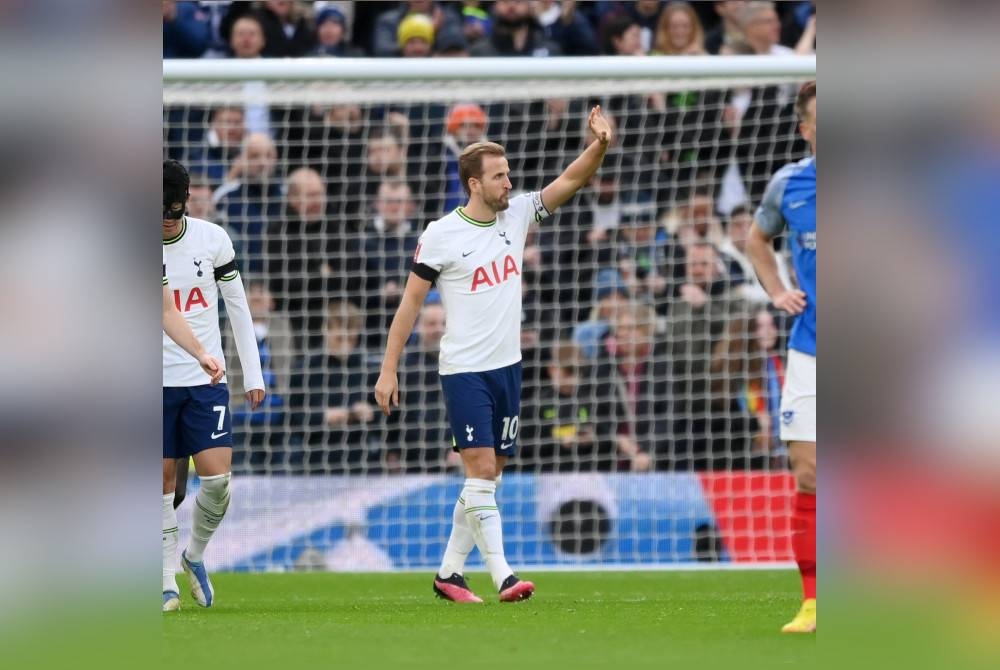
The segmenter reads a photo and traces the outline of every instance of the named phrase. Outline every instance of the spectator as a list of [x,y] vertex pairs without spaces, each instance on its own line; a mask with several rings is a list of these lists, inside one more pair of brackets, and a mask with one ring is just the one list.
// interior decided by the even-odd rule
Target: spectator
[[611,404],[583,383],[589,376],[584,366],[585,362],[576,346],[568,341],[556,345],[546,368],[546,382],[535,398],[525,404],[520,415],[524,418],[519,437],[519,464],[521,469],[539,472],[612,471],[617,469],[618,461]]
[[218,187],[224,182],[227,174],[239,153],[246,136],[246,129],[244,123],[244,111],[242,107],[234,106],[218,106],[211,111],[208,130],[205,134],[200,146],[191,149],[188,159],[189,169],[192,175],[199,175]]
[[755,460],[754,467],[759,467],[768,460],[779,467],[784,453],[779,436],[780,393],[784,383],[784,362],[778,347],[778,332],[773,315],[764,307],[747,319],[736,318],[731,321],[726,337],[716,344],[712,358],[712,391],[717,410],[729,413],[728,421],[731,432],[742,437],[744,445],[746,435],[752,436],[751,451],[747,456]]
[[477,43],[470,51],[473,56],[507,56],[540,57],[561,55],[561,51],[556,43],[546,38],[545,33],[538,24],[532,12],[531,5],[525,0],[496,0],[493,6],[493,29],[489,39]]
[[364,169],[358,177],[347,183],[339,197],[343,198],[343,210],[349,226],[362,229],[364,221],[374,214],[371,207],[375,202],[380,183],[386,178],[407,179],[406,147],[389,128],[378,128],[371,131],[366,142],[364,152]]
[[214,192],[213,201],[224,214],[235,241],[241,246],[246,269],[251,273],[260,273],[263,269],[263,233],[266,222],[279,213],[281,192],[276,172],[277,154],[273,141],[265,134],[256,133],[248,136],[244,142],[243,148],[226,175],[226,182]]
[[746,0],[725,0],[713,2],[715,12],[720,18],[720,23],[706,34],[705,41],[706,52],[715,55],[719,54],[723,46],[729,45],[745,40],[740,21],[740,17],[746,5]]
[[661,15],[662,0],[638,0],[628,5],[627,12],[640,28],[640,42],[644,53],[649,53],[655,46],[654,36],[657,30],[658,19]]
[[486,114],[479,105],[468,103],[454,105],[447,116],[446,135],[444,139],[446,192],[443,212],[450,212],[467,201],[468,197],[459,177],[459,166],[458,159],[463,150],[473,142],[486,141],[485,132],[487,121]]
[[431,55],[434,42],[435,30],[433,22],[429,16],[422,14],[409,14],[399,23],[398,32],[399,55],[406,58],[419,58],[426,57]]
[[[253,59],[260,58],[266,45],[262,24],[256,14],[248,14],[237,19],[233,24],[230,39],[230,45],[233,56],[242,59]],[[250,80],[243,83],[244,95],[248,101],[244,108],[245,124],[248,132],[270,134],[270,111],[267,103],[263,101],[266,96],[266,84],[262,81]]]
[[364,51],[351,45],[347,38],[347,21],[345,16],[337,7],[328,6],[319,11],[316,15],[316,22],[317,44],[313,53],[318,56],[337,57],[361,57],[365,56]]
[[271,291],[278,298],[277,307],[290,317],[290,323],[297,339],[296,348],[311,354],[322,346],[321,333],[326,302],[331,298],[360,300],[361,262],[358,239],[348,234],[339,218],[330,215],[326,192],[319,174],[310,168],[299,168],[289,175],[286,185],[286,194],[279,216],[269,223],[267,231],[266,265]]
[[613,431],[620,470],[647,471],[654,465],[654,459],[663,448],[662,439],[667,433],[665,423],[668,416],[667,371],[663,345],[654,345],[654,336],[656,317],[652,307],[631,303],[613,314],[611,331],[602,344],[596,361],[594,378],[595,391],[612,402],[615,427]]
[[629,295],[649,304],[654,304],[664,300],[671,285],[668,277],[661,273],[661,269],[673,267],[673,263],[668,261],[667,252],[680,246],[670,245],[665,233],[661,235],[656,225],[655,211],[651,206],[641,207],[632,206],[623,211],[621,222],[616,235],[616,260],[618,273],[628,288]]
[[437,34],[435,42],[435,55],[445,57],[468,57],[469,55],[467,39],[461,30],[451,27],[447,27]]
[[189,195],[187,203],[187,214],[192,217],[201,219],[222,225],[225,221],[220,221],[219,216],[212,199],[213,193],[212,186],[208,183],[197,178],[191,180],[189,187]]
[[675,1],[667,4],[660,15],[657,26],[654,44],[654,53],[664,55],[706,55],[704,44],[704,32],[697,14],[688,2]]
[[[760,284],[752,265],[746,254],[746,242],[753,219],[745,204],[734,208],[727,217],[726,235],[719,247],[720,253],[732,260],[739,266],[739,270],[744,282],[738,288],[739,294],[743,299],[752,304],[768,304],[770,300],[769,296]],[[794,285],[790,278],[787,264],[784,257],[779,254],[775,254],[779,275],[786,286]]]
[[488,12],[482,9],[479,0],[463,0],[462,17],[462,31],[469,44],[473,45],[485,39],[489,38],[492,32],[492,20]]
[[163,58],[200,58],[209,46],[211,28],[208,16],[199,9],[197,2],[178,2],[174,0],[163,0],[162,5],[163,27]]
[[[229,17],[233,3],[226,0],[221,0],[217,2],[198,2],[199,8],[206,16],[209,27],[209,41],[208,48],[202,57],[207,58],[225,58],[229,56],[229,41],[232,23],[237,16]],[[244,5],[239,2],[235,5]]]
[[[233,423],[243,428],[270,426],[274,430],[283,425],[285,417],[284,395],[287,391],[292,367],[292,333],[288,320],[282,315],[275,313],[275,300],[263,280],[253,280],[248,283],[247,300],[253,322],[264,381],[268,392],[264,403],[254,411],[241,394],[232,391],[243,387],[240,366],[227,365],[227,372],[233,410]],[[265,441],[279,444],[284,435],[275,435],[277,440],[269,441],[265,439],[264,431],[252,431],[249,447],[253,448],[263,446]],[[234,360],[234,343],[227,340],[228,359]],[[259,455],[250,462],[264,460]]]
[[757,55],[786,55],[794,53],[792,49],[779,43],[780,35],[780,21],[773,2],[753,1],[746,3],[739,16],[740,28],[746,39]]
[[417,338],[416,347],[409,347],[401,366],[400,374],[408,399],[389,417],[386,444],[388,469],[423,473],[439,471],[446,468],[457,469],[460,463],[458,453],[451,450],[451,431],[447,421],[444,401],[438,375],[440,342],[445,330],[445,311],[440,302],[428,302],[422,307],[416,326]]
[[367,345],[369,349],[378,350],[383,349],[384,339],[400,301],[421,231],[412,219],[415,209],[410,187],[404,179],[390,178],[380,182],[375,203],[376,216],[365,232],[364,241]]
[[673,450],[671,463],[675,469],[704,469],[730,466],[724,459],[728,451],[743,453],[748,445],[739,445],[739,436],[730,436],[725,415],[715,416],[711,413],[710,393],[711,371],[710,366],[712,351],[725,334],[731,320],[745,311],[742,303],[728,290],[720,271],[719,259],[714,246],[707,242],[697,242],[687,248],[687,282],[680,289],[678,297],[670,308],[665,337],[669,350],[672,401],[669,415],[672,419]]
[[316,34],[306,15],[302,5],[294,0],[266,0],[255,13],[261,25],[265,40],[265,46],[262,52],[263,56],[276,58],[305,56],[315,49],[316,41]]
[[[797,53],[815,53],[815,26],[816,6],[814,1],[810,0],[796,2],[790,9],[786,6],[782,25],[780,42],[785,45],[794,48]],[[803,51],[799,47],[809,49]]]
[[596,33],[586,18],[576,11],[577,0],[541,0],[533,5],[536,18],[543,31],[546,38],[558,44],[563,55],[569,56],[582,55],[597,55],[599,51]]
[[364,319],[356,306],[346,301],[334,301],[328,306],[323,331],[325,348],[323,352],[309,357],[303,370],[293,375],[289,403],[292,425],[301,435],[305,449],[301,464],[305,470],[325,474],[358,474],[369,471],[378,454],[376,407],[369,401],[370,389],[375,382],[373,363],[359,347]]
[[230,50],[233,57],[241,59],[251,59],[261,57],[266,46],[265,35],[260,19],[256,15],[248,14],[239,18],[233,23],[229,41]]
[[[430,18],[432,27],[431,34],[442,31],[446,28],[455,28],[461,30],[461,20],[454,10],[440,3],[429,0],[410,0],[406,2],[401,2],[397,8],[383,12],[376,18],[373,53],[377,57],[394,57],[399,55],[403,43],[400,39],[399,28],[405,17],[412,14],[421,14]],[[428,40],[428,45],[433,44],[433,37]]]
[[646,50],[643,49],[641,37],[641,27],[632,16],[625,14],[618,14],[611,17],[605,24],[604,31],[603,54],[617,56],[641,56],[646,54]]
[[572,342],[578,346],[581,354],[588,360],[596,359],[601,344],[610,332],[612,321],[617,311],[627,305],[630,299],[628,287],[616,269],[606,268],[598,272],[595,283],[595,304],[587,320],[579,323],[573,329]]

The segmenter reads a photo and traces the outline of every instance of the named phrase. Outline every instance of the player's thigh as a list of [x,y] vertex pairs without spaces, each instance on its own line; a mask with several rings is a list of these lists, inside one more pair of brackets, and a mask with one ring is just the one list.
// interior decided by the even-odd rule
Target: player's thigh
[[493,422],[494,402],[482,373],[461,373],[440,376],[449,423],[452,429],[454,450],[461,451],[471,448],[488,448],[492,450],[496,445],[496,439],[493,433]]
[[789,461],[791,468],[796,480],[797,489],[806,493],[816,492],[816,442],[793,441],[788,443]]
[[519,362],[513,365],[488,373],[489,389],[492,396],[494,405],[493,424],[493,432],[497,439],[496,451],[499,456],[510,457],[516,453],[517,445],[517,437],[520,427],[520,402],[522,378],[522,366]]
[[190,396],[180,415],[182,438],[182,453],[176,457],[195,456],[196,469],[201,474],[196,455],[203,451],[224,447],[231,450],[233,444],[231,415],[228,406],[229,394],[227,386],[223,384],[212,386],[207,384],[188,388]]
[[794,350],[789,350],[785,381],[782,392],[780,413],[781,417],[780,436],[781,440],[787,442],[810,442],[814,444],[817,440],[816,431],[817,420],[816,411],[816,357]]

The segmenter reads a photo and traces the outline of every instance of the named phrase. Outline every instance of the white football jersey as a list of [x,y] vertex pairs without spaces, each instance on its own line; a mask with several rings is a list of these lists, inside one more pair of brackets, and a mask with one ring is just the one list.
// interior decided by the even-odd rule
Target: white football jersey
[[[230,237],[219,225],[185,215],[180,234],[173,239],[163,241],[163,260],[165,281],[173,296],[176,305],[207,352],[220,360],[224,360],[219,321],[219,292],[216,281],[240,280],[234,263],[235,253]],[[181,387],[196,386],[210,383],[210,378],[201,368],[197,360],[179,346],[164,331],[163,338],[163,387]]]
[[493,370],[520,362],[521,280],[524,247],[530,224],[549,216],[537,191],[510,198],[509,209],[498,213],[494,221],[482,222],[469,218],[460,208],[429,224],[419,241],[413,261],[439,272],[436,282],[446,314],[446,329],[440,344],[439,371],[442,375]]

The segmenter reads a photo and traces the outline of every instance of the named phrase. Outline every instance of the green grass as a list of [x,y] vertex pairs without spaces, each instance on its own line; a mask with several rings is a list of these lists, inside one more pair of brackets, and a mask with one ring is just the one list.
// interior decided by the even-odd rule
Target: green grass
[[799,602],[799,582],[794,571],[545,573],[527,571],[522,575],[535,581],[538,590],[532,600],[514,604],[497,603],[487,574],[470,574],[470,584],[487,602],[481,605],[458,605],[433,598],[430,574],[353,575],[318,573],[290,574],[221,574],[213,576],[218,602],[209,611],[196,606],[187,593],[182,595],[182,611],[164,616],[165,656],[176,654],[186,667],[268,667],[280,670],[303,668],[430,668],[437,670],[492,668],[607,668],[612,670],[694,667],[767,668],[799,666],[815,656],[815,637],[780,635],[779,627],[794,614]]

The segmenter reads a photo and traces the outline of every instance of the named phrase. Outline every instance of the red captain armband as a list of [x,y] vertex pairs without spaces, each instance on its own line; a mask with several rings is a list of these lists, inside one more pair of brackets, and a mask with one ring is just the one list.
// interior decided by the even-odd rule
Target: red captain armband
[[424,264],[415,262],[411,267],[411,271],[419,277],[431,283],[435,282],[440,273],[440,272]]

